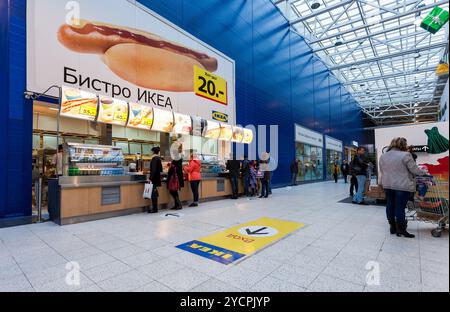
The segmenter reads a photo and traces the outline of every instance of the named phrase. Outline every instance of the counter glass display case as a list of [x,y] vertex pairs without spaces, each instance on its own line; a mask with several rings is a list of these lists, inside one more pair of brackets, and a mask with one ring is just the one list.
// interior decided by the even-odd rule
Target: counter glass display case
[[65,145],[65,176],[119,176],[124,175],[124,170],[123,166],[124,160],[122,149],[118,147],[97,145],[71,143]]

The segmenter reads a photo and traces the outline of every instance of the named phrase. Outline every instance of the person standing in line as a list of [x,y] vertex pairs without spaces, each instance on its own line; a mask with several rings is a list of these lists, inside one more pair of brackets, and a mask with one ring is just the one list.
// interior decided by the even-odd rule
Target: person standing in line
[[240,171],[240,163],[238,160],[234,159],[229,159],[226,164],[226,168],[229,172],[229,176],[232,190],[232,195],[231,199],[238,199],[239,196],[238,183]]
[[191,207],[196,207],[198,206],[199,198],[199,186],[202,178],[201,175],[201,162],[198,158],[194,153],[195,152],[191,151],[189,163],[188,165],[184,167],[184,171],[188,174],[188,179],[190,183],[191,188],[193,195],[193,202],[188,206]]
[[344,182],[347,183],[347,178],[349,174],[349,166],[347,162],[347,160],[343,160],[343,163],[341,165],[341,171],[344,178]]
[[351,174],[350,183],[350,196],[353,197],[354,195],[358,190],[358,182],[356,176],[353,172],[350,165],[350,176]]
[[357,190],[353,197],[353,203],[363,205],[365,205],[364,198],[364,188],[367,177],[367,172],[368,164],[365,158],[365,152],[366,152],[364,147],[358,147],[357,152],[353,159],[352,164],[352,169],[354,174],[355,174],[358,185]]
[[160,151],[160,147],[153,147],[152,150],[153,153],[150,165],[150,180],[153,185],[151,197],[152,203],[152,209],[147,211],[150,213],[158,213],[158,200],[159,194],[158,189],[161,185],[161,174],[163,171],[162,162],[160,156],[159,157]]
[[262,185],[261,194],[259,197],[260,198],[268,198],[270,190],[269,191],[269,186],[271,174],[269,166],[268,160],[264,160],[266,161],[261,161],[261,170],[263,174],[262,181],[261,180]]
[[405,213],[406,206],[412,192],[416,192],[416,186],[415,177],[426,175],[426,172],[420,169],[415,162],[410,152],[408,152],[407,140],[404,138],[394,138],[388,149],[380,158],[380,163],[381,182],[386,194],[386,213],[388,221],[390,225],[390,233],[395,234],[400,237],[403,236],[407,238],[414,238],[415,236],[407,232],[407,223]]
[[242,164],[241,170],[243,181],[244,186],[244,190],[245,196],[249,197],[250,195],[249,189],[250,183],[250,162],[247,155],[245,155]]
[[250,194],[252,197],[256,195],[257,193],[257,176],[256,161],[252,161],[250,164],[250,184],[251,194]]
[[296,186],[297,184],[297,178],[299,171],[299,163],[297,159],[295,157],[294,159],[290,166],[291,178],[291,184],[292,186]]
[[178,149],[173,151],[172,160],[169,170],[168,175],[167,184],[169,191],[174,200],[175,205],[171,210],[178,210],[182,209],[182,205],[181,201],[179,197],[179,192],[184,186],[184,177],[182,165],[183,159],[181,154],[182,150],[182,145],[180,145]]

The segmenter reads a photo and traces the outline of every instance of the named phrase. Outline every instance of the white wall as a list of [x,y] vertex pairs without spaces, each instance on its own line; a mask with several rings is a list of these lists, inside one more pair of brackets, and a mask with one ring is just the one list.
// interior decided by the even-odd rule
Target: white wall
[[[375,129],[375,145],[378,160],[382,154],[383,148],[390,145],[391,140],[396,137],[403,137],[407,139],[409,145],[427,145],[428,137],[424,131],[432,128],[436,126],[439,130],[440,134],[447,138],[449,137],[449,122],[426,123],[394,127],[390,127]],[[444,153],[435,155],[424,153],[418,153],[417,164],[428,164],[437,165],[439,160],[449,155],[448,151]]]

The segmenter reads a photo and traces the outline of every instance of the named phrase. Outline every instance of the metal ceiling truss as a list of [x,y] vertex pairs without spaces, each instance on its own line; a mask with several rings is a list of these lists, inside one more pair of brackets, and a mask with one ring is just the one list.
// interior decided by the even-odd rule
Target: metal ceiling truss
[[364,113],[377,124],[393,124],[435,120],[439,109],[438,104],[446,79],[437,79],[434,73],[439,60],[444,56],[448,61],[448,25],[437,33],[432,34],[418,27],[418,22],[437,5],[448,10],[448,0],[364,0],[273,0],[274,4],[279,6],[289,20],[292,29],[305,38],[315,52],[355,98]]

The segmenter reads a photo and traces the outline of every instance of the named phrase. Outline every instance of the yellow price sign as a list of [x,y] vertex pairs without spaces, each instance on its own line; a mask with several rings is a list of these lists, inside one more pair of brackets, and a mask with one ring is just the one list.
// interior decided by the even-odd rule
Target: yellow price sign
[[116,112],[114,118],[114,120],[124,122],[128,121],[127,120],[127,114],[123,112]]
[[206,70],[197,66],[194,66],[194,89],[196,95],[222,104],[227,105],[228,103],[227,81],[221,77],[213,74]]
[[96,116],[97,112],[97,106],[87,105],[82,105],[80,109],[80,114],[89,116],[94,117]]
[[149,118],[143,118],[141,124],[145,126],[151,127],[153,123],[153,119]]

